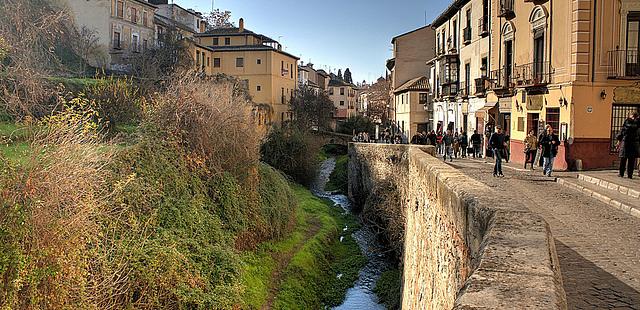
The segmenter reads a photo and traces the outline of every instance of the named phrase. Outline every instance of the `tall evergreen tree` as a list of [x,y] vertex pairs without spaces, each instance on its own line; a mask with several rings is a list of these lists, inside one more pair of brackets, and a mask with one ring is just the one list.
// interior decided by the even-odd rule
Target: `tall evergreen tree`
[[351,72],[349,68],[346,68],[345,72],[344,73],[344,81],[348,83],[353,83],[352,76]]
[[342,70],[340,68],[338,71],[338,78],[341,80],[343,80]]

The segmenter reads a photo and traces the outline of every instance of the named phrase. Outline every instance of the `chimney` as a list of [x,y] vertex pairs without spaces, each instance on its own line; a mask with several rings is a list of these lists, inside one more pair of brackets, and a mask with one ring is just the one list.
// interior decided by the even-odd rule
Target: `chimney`
[[201,20],[200,23],[200,28],[199,26],[200,30],[199,28],[200,33],[204,33],[206,31],[207,25],[206,21],[205,20]]
[[241,34],[244,30],[244,20],[245,19],[241,18],[239,20],[239,31]]

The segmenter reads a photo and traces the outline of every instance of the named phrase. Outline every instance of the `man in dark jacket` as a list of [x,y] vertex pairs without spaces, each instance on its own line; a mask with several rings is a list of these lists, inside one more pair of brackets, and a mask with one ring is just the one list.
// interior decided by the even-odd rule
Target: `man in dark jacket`
[[489,140],[489,144],[492,150],[494,155],[495,161],[493,176],[495,177],[499,176],[504,177],[502,170],[502,157],[504,149],[506,145],[505,140],[505,135],[503,134],[500,126],[496,126],[496,131],[491,136]]
[[473,149],[473,157],[476,158],[476,156],[481,157],[481,153],[482,137],[478,132],[479,131],[475,130],[470,139]]
[[546,134],[542,135],[539,144],[542,149],[543,167],[543,174],[550,177],[553,170],[553,166],[555,158],[558,152],[558,148],[560,143],[558,135],[555,134],[552,126],[548,124],[545,126],[546,130]]
[[640,120],[637,112],[629,115],[629,116],[625,121],[620,133],[617,137],[619,144],[619,157],[621,158],[619,170],[619,176],[623,178],[626,170],[628,178],[633,178],[633,173],[635,166],[636,159],[639,157],[639,147],[638,138],[639,125]]
[[468,157],[467,156],[468,141],[467,132],[465,131],[463,131],[459,137],[459,142],[461,149],[461,156],[464,158]]

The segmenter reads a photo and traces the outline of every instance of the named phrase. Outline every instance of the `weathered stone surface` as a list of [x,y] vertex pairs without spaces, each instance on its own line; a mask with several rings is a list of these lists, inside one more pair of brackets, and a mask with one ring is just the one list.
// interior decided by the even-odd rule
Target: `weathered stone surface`
[[466,176],[432,156],[433,148],[401,145],[351,144],[349,148],[349,193],[356,203],[364,204],[375,185],[393,179],[401,195],[406,221],[405,226],[403,292],[403,309],[476,309],[519,308],[566,309],[566,302],[554,242],[547,224],[541,217],[533,214],[518,202],[497,199],[491,188]]

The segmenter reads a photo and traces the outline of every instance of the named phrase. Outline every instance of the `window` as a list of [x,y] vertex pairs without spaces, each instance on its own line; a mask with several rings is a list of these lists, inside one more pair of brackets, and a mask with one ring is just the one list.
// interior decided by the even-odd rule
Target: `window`
[[261,63],[261,59],[258,58],[257,60],[257,64],[260,65]]
[[139,52],[139,39],[138,35],[134,35],[136,34],[132,35],[132,41],[131,50],[134,52]]
[[118,32],[114,32],[113,37],[113,48],[118,49],[122,48],[121,47],[121,45],[120,40],[121,42],[120,33]]
[[419,96],[419,104],[424,105],[428,103],[428,93],[420,93]]
[[452,43],[453,48],[457,49],[458,45],[457,46],[458,32],[458,25],[457,20],[454,20],[453,23],[453,28],[452,32],[453,32],[452,38],[453,42]]
[[334,95],[334,89],[332,86],[329,90],[329,95]]
[[293,70],[293,64],[290,64],[290,78],[293,78],[294,71]]
[[471,76],[470,63],[466,63],[465,66],[465,79],[464,90],[464,94],[468,96],[470,94]]
[[257,91],[261,91],[261,86],[259,85],[257,85]]
[[345,104],[345,102],[344,101],[340,101],[340,106],[344,106]]
[[213,45],[219,45],[219,38],[213,38]]
[[122,1],[117,1],[116,4],[116,16],[120,18],[123,18],[124,16],[124,2]]
[[145,39],[143,41],[142,49],[143,51],[147,50],[148,46],[148,41],[149,40]]
[[244,58],[236,58],[236,67],[244,67]]
[[627,19],[627,32],[626,45],[627,49],[626,54],[626,72],[625,72],[627,76],[636,76],[640,75],[640,59],[639,55],[640,49],[640,12],[629,12]]
[[148,15],[147,11],[144,11],[143,14],[143,24],[144,26],[148,26]]
[[439,55],[441,52],[440,37],[440,33],[438,32],[436,35],[437,52]]
[[225,38],[225,45],[230,45],[231,43],[230,38]]
[[546,123],[547,125],[551,125],[555,132],[559,134],[560,109],[558,108],[547,108],[546,111]]
[[210,57],[207,57],[207,67],[211,66],[210,65]]
[[340,89],[340,95],[345,95],[345,89],[346,88],[342,87]]
[[481,65],[480,69],[481,73],[481,77],[486,77],[489,75],[487,74],[488,68],[488,59],[487,57],[483,57],[481,60]]
[[199,66],[200,64],[200,51],[196,51],[196,65]]
[[133,7],[131,9],[131,22],[135,24],[136,22],[137,24],[137,9]]
[[517,120],[517,131],[523,132],[524,131],[525,119],[524,117],[518,117]]
[[214,62],[213,60],[214,66],[216,68],[220,68],[221,66],[221,59],[219,58],[214,58]]
[[635,112],[640,113],[640,105],[630,105],[614,104],[612,108],[611,130],[610,151],[611,154],[617,153],[617,140],[616,138],[623,126],[624,122],[627,118],[630,113]]

